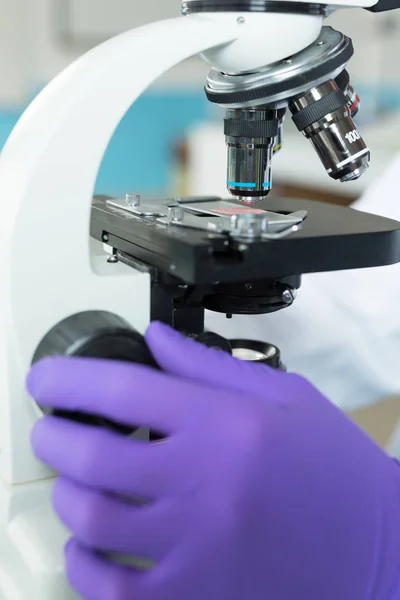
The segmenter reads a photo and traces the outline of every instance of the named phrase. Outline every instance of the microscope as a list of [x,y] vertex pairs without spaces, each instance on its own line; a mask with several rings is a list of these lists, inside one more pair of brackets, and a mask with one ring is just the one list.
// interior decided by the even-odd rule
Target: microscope
[[[382,266],[400,262],[400,223],[347,208],[295,199],[270,197],[274,155],[282,145],[282,124],[288,115],[313,146],[328,176],[345,184],[361,176],[369,166],[370,152],[353,120],[360,104],[346,68],[354,51],[349,37],[323,24],[325,17],[338,8],[358,7],[377,12],[399,8],[400,0],[341,0],[333,6],[301,0],[185,0],[180,17],[147,25],[116,37],[87,53],[49,84],[22,116],[3,150],[0,166],[2,209],[1,229],[0,362],[0,600],[70,600],[77,598],[68,586],[63,573],[63,550],[68,534],[53,515],[50,498],[54,474],[31,455],[30,434],[33,424],[47,409],[36,405],[25,392],[25,378],[31,364],[48,355],[93,356],[155,365],[142,337],[150,320],[160,320],[208,345],[230,353],[242,360],[258,361],[276,368],[285,368],[278,348],[259,340],[227,340],[204,330],[204,314],[207,309],[228,315],[269,313],[290,306],[301,289],[301,276],[306,273]],[[227,150],[227,198],[199,197],[144,200],[127,190],[125,198],[93,197],[96,178],[105,150],[119,122],[135,100],[163,73],[194,55],[201,55],[211,68],[205,87],[207,99],[221,107],[221,135],[225,135]],[[131,435],[118,424],[100,421],[96,415],[56,413],[60,416],[115,429],[123,435]]]

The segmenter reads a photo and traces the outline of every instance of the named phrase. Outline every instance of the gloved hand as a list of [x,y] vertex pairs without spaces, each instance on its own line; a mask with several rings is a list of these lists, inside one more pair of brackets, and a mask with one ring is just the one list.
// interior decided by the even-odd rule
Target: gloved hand
[[[165,374],[134,365],[83,359],[50,358],[33,367],[28,378],[28,390],[41,405],[100,414],[106,418],[163,432],[167,439],[150,445],[103,430],[47,416],[36,424],[32,438],[35,455],[60,473],[54,489],[54,509],[74,536],[66,549],[66,574],[73,588],[86,600],[394,600],[400,597],[400,473],[397,465],[311,385],[297,375],[276,372],[264,366],[242,362],[183,338],[161,324],[152,324],[145,339]],[[145,573],[111,563],[103,555],[109,552],[148,557],[157,562],[153,569]],[[139,496],[150,501],[144,506],[134,506],[125,496]]]

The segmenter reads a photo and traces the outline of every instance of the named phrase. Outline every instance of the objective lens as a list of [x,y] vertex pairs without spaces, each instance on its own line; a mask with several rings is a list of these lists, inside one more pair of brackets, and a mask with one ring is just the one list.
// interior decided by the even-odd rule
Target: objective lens
[[271,164],[273,153],[279,134],[279,120],[277,111],[256,109],[228,109],[224,122],[224,131],[228,150],[227,169],[227,188],[230,193],[245,202],[253,202],[266,197],[271,189],[272,183]]
[[334,81],[329,81],[292,100],[289,106],[293,116],[293,120],[297,127],[311,142],[330,177],[343,182],[357,179],[369,168],[370,153],[367,147],[351,117],[351,110],[349,106],[349,99]]

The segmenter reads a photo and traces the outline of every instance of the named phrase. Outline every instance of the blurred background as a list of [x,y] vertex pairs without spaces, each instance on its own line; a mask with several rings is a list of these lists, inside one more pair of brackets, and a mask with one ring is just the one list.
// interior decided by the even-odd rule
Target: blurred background
[[[115,195],[138,192],[146,196],[181,194],[225,194],[225,148],[222,130],[223,110],[210,105],[205,98],[202,88],[209,68],[198,59],[191,59],[164,76],[135,104],[122,121],[108,148],[98,177],[96,191]],[[152,21],[180,15],[180,0],[4,0],[0,0],[2,19],[0,25],[0,149],[28,103],[46,83],[82,53],[113,35]],[[374,16],[366,11],[347,9],[331,16],[327,22],[352,37],[356,51],[349,67],[353,85],[361,98],[361,109],[358,120],[363,135],[370,147],[372,155],[370,171],[360,181],[344,184],[332,181],[325,173],[309,143],[291,125],[290,119],[285,123],[285,146],[274,162],[274,194],[291,194],[346,204],[357,198],[400,146],[397,131],[400,124],[400,11]],[[139,65],[146,57],[137,56]]]

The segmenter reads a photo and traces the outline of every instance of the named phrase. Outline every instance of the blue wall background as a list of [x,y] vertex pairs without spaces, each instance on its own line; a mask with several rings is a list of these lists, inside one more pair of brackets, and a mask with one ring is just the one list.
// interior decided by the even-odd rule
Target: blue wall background
[[[203,121],[211,115],[210,106],[202,90],[182,92],[167,92],[151,91],[143,95],[132,107],[124,117],[116,131],[105,154],[96,185],[96,192],[116,195],[137,191],[142,193],[165,190],[170,187],[171,181],[174,143],[182,137],[189,127]],[[0,148],[2,148],[23,110],[23,108],[12,110],[0,110]]]
[[121,122],[106,152],[97,182],[97,191],[119,194],[129,191],[138,191],[142,193],[154,190],[164,190],[170,187],[173,156],[173,144],[182,137],[189,127],[205,120],[209,114],[209,106],[205,95],[201,92],[171,93],[148,93],[139,99]]
[[[138,100],[121,122],[106,152],[96,186],[96,192],[118,195],[128,192],[151,193],[170,189],[171,184],[173,155],[172,150],[173,145],[185,132],[191,126],[215,115],[203,92],[199,91],[181,91],[171,92],[149,91]],[[373,94],[377,98],[380,112],[386,112],[400,108],[400,87],[380,89],[378,99],[376,90],[361,85],[355,87],[361,97],[361,101],[366,107]],[[0,110],[0,149],[3,145],[22,112],[21,110]],[[362,121],[362,106],[360,116]]]

